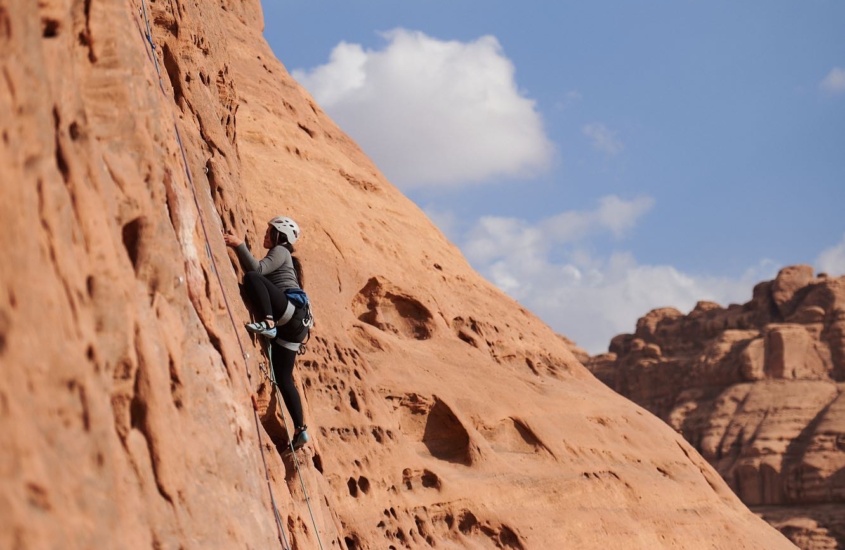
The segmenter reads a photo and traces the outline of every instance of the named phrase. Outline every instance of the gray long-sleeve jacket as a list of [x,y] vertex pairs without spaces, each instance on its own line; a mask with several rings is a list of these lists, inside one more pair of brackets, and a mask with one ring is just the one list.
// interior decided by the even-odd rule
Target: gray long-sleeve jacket
[[280,245],[271,248],[262,260],[257,261],[244,242],[235,248],[236,253],[242,266],[245,271],[255,271],[266,277],[277,287],[282,291],[300,288],[295,271],[291,254],[287,249]]

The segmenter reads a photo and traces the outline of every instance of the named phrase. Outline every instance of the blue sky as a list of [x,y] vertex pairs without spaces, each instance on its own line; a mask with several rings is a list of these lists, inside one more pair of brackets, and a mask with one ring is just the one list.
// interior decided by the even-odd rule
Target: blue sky
[[755,282],[771,278],[782,266],[805,262],[833,275],[845,275],[845,2],[839,0],[759,1],[680,0],[568,2],[426,0],[264,1],[265,36],[278,57],[339,125],[358,142],[391,181],[423,208],[483,275],[531,309],[553,327],[593,353],[603,351],[614,334],[634,331],[636,320],[654,307],[673,306],[688,312],[700,298],[725,304],[747,302]]

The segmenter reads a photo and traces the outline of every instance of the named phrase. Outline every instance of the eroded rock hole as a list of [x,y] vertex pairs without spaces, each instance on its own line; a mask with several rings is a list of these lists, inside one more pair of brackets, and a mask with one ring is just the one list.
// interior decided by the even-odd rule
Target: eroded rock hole
[[358,486],[362,492],[366,494],[368,493],[370,488],[370,484],[369,480],[365,477],[361,475],[358,479]]
[[10,328],[11,323],[8,316],[5,312],[0,312],[0,355],[4,354],[6,350],[7,346],[7,334]]
[[63,178],[67,182],[69,179],[69,164],[68,166],[66,155],[61,144],[60,135],[60,130],[61,122],[59,113],[57,108],[54,107],[53,112],[55,131],[55,152],[56,164]]
[[438,476],[432,472],[425,469],[421,477],[421,480],[423,487],[430,488],[434,488],[439,489],[441,484]]
[[463,331],[459,331],[457,335],[459,339],[473,346],[474,347],[478,348],[479,346],[476,340],[470,335]]
[[179,66],[177,60],[167,44],[165,44],[162,49],[165,68],[170,82],[173,89],[174,101],[179,104],[184,95],[183,92]]
[[468,433],[460,421],[446,404],[438,399],[431,408],[427,418],[422,439],[432,456],[441,460],[467,465],[471,463],[469,448],[470,439]]
[[[223,349],[223,344],[221,338],[216,334],[209,331],[208,332],[209,341],[217,352],[218,352],[221,357],[225,359],[225,355]],[[212,295],[209,292],[208,295]],[[208,277],[206,280],[208,281]]]
[[137,394],[131,399],[130,410],[130,422],[132,427],[141,431],[144,432],[144,425],[146,418],[146,405]]
[[174,406],[178,409],[182,409],[184,405],[182,397],[182,383],[174,359],[169,357],[170,390]]
[[314,138],[315,134],[315,132],[301,123],[298,123],[298,127],[312,138]]
[[142,225],[143,221],[140,217],[132,220],[123,226],[122,233],[122,238],[124,246],[131,261],[136,270],[139,256],[139,244]]
[[499,539],[502,544],[506,547],[522,550],[524,549],[524,547],[520,540],[518,536],[512,529],[507,526],[502,526],[499,535]]
[[41,24],[42,22],[42,36],[45,38],[53,38],[57,37],[59,33],[60,23],[58,20],[47,18],[43,18]]
[[357,313],[360,320],[381,330],[421,340],[430,339],[434,328],[432,313],[419,301],[413,297],[402,293],[398,290],[374,277],[360,290],[355,300]]
[[467,534],[475,527],[478,525],[478,521],[476,517],[473,513],[468,511],[463,511],[459,519],[458,528],[462,533]]

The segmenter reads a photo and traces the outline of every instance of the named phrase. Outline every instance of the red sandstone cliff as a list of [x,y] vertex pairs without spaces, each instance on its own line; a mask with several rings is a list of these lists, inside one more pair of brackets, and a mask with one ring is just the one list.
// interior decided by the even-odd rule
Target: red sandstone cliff
[[[604,387],[590,375],[549,328],[482,279],[414,205],[404,198],[289,76],[261,37],[261,13],[257,2],[151,2],[150,12],[156,51],[150,51],[138,0],[0,0],[0,241],[4,254],[0,274],[0,548],[272,548],[281,546],[267,488],[271,486],[291,548],[732,548],[792,548],[787,540],[749,511],[694,449],[661,421]],[[220,238],[224,229],[246,233],[254,251],[265,220],[280,211],[293,216],[305,230],[300,248],[317,317],[315,333],[297,370],[314,441],[300,453],[302,478],[274,449],[284,438],[274,402],[259,369],[260,351],[241,331],[248,314],[239,296],[236,264]],[[253,417],[252,396],[256,397],[261,423]],[[184,144],[189,180],[178,139]]]
[[783,268],[775,280],[756,285],[751,302],[726,308],[703,301],[687,316],[674,309],[654,310],[638,321],[636,333],[617,336],[611,343],[610,353],[589,360],[591,370],[611,387],[660,416],[687,439],[712,464],[742,500],[784,532],[803,549],[845,548],[845,341],[845,278],[814,277],[809,265]]

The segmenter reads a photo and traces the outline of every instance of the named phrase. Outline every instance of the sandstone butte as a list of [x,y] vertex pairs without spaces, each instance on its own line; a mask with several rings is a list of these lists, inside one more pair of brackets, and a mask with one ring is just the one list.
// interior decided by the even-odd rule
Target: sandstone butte
[[845,548],[845,308],[845,277],[814,276],[811,266],[794,266],[781,269],[776,279],[756,285],[750,302],[725,308],[711,302],[701,302],[687,315],[669,307],[652,311],[638,321],[635,333],[616,336],[610,346],[610,352],[587,360],[590,369],[608,385],[665,420],[694,446],[745,503],[803,548],[815,550]]
[[[148,5],[156,50],[150,53],[140,1],[0,0],[0,165],[3,260],[0,264],[0,548],[17,549],[501,548],[518,549],[600,548],[767,549],[794,548],[794,544],[748,509],[700,454],[666,423],[600,383],[571,353],[566,340],[480,277],[419,209],[403,196],[290,76],[263,39],[260,4],[253,1],[186,2],[157,0]],[[278,213],[290,214],[305,230],[298,252],[308,270],[306,287],[315,305],[317,327],[297,370],[313,441],[297,455],[301,474],[275,448],[285,440],[276,402],[261,373],[261,349],[242,330],[250,315],[239,294],[239,266],[220,238],[224,229],[243,233],[256,254],[266,220]],[[279,513],[285,544],[274,519],[270,488]]]

